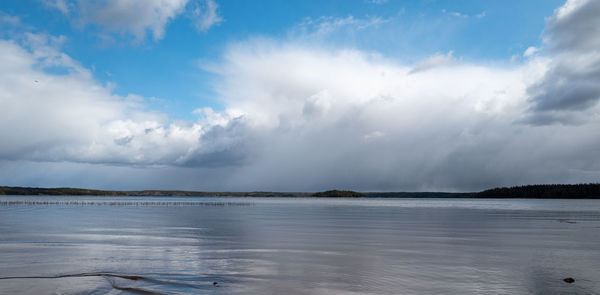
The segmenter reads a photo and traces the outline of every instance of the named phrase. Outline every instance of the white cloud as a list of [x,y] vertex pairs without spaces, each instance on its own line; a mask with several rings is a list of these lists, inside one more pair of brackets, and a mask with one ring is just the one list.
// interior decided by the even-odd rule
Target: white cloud
[[524,57],[530,57],[535,55],[539,50],[539,48],[531,46],[532,47],[528,47],[523,54]]
[[[0,144],[0,159],[47,161],[58,161],[147,165],[179,165],[202,164],[207,154],[227,152],[228,146],[236,141],[233,124],[241,119],[239,115],[224,112],[203,117],[195,122],[170,121],[162,114],[144,110],[144,98],[134,95],[123,97],[111,93],[110,87],[101,85],[92,78],[91,72],[60,51],[59,47],[65,38],[36,34],[28,34],[21,45],[11,41],[0,41],[0,108],[3,114],[0,118],[0,135],[4,139]],[[47,68],[60,69],[62,74],[47,73]]]
[[443,8],[442,13],[450,15],[455,17],[464,18],[468,18],[469,16],[469,15],[458,12],[450,11],[446,11],[448,10],[444,9]]
[[567,2],[563,5],[555,10],[554,21],[561,21],[566,19],[570,17],[577,12],[580,11],[582,7],[590,2],[590,0],[567,0]]
[[530,106],[527,88],[543,76],[549,65],[549,59],[538,58],[513,67],[458,63],[450,67],[431,67],[417,75],[409,74],[414,68],[359,51],[314,49],[300,44],[257,41],[231,46],[218,72],[223,78],[219,87],[220,98],[229,106],[244,109],[249,124],[261,135],[256,146],[252,146],[252,163],[239,168],[231,175],[242,186],[268,186],[275,182],[280,188],[321,189],[333,186],[366,189],[478,189],[488,186],[539,182],[591,181],[600,174],[600,161],[588,161],[599,156],[595,148],[600,141],[589,136],[600,122],[597,116],[581,126],[536,126],[521,124]]
[[167,25],[188,10],[195,28],[202,32],[206,31],[216,24],[223,21],[222,17],[218,14],[218,4],[213,0],[129,0],[125,1],[117,0],[44,0],[43,2],[47,7],[58,10],[68,17],[72,19],[74,25],[81,28],[92,25],[100,28],[103,32],[98,36],[105,41],[114,39],[111,33],[126,37],[133,37],[134,41],[138,43],[146,39],[148,35],[155,41],[164,38]]
[[79,20],[84,24],[91,24],[99,26],[111,32],[133,35],[137,41],[144,40],[148,31],[154,40],[159,40],[163,38],[165,33],[165,25],[183,12],[188,0],[132,0],[128,1],[112,0],[104,0],[102,1],[82,1],[78,2],[78,7],[80,12],[80,16]]
[[[350,187],[391,189],[400,187],[418,189],[427,186],[441,188],[469,187],[471,181],[481,183],[500,177],[507,182],[506,169],[515,175],[524,176],[506,164],[506,157],[518,151],[513,145],[523,140],[535,145],[527,137],[540,131],[531,129],[524,133],[513,125],[526,106],[526,83],[532,70],[528,67],[509,69],[483,67],[471,64],[458,64],[453,67],[433,67],[416,75],[409,74],[412,67],[397,65],[381,58],[356,51],[323,51],[295,45],[258,42],[232,46],[218,72],[224,78],[219,88],[221,97],[227,104],[244,110],[248,121],[261,136],[260,148],[254,147],[252,165],[240,167],[237,180],[246,185],[263,182],[262,177],[293,187],[293,181],[321,188],[339,184]],[[459,165],[457,158],[471,153],[481,159],[489,158],[489,163],[482,167],[473,159]],[[522,157],[509,162],[522,168]],[[499,171],[488,170],[489,165],[499,165]],[[463,169],[473,171],[459,173]]]
[[369,3],[379,5],[385,4],[389,2],[389,0],[365,0],[366,3]]
[[203,2],[197,3],[191,11],[192,18],[194,21],[194,25],[197,30],[201,32],[205,32],[215,25],[216,25],[223,21],[223,18],[219,15],[218,10],[218,4],[213,0],[204,0]]
[[313,18],[307,17],[300,23],[291,30],[291,35],[296,39],[300,38],[305,39],[323,38],[342,30],[348,30],[352,31],[357,30],[364,30],[370,28],[376,28],[383,24],[389,23],[392,20],[380,17],[355,18],[354,16],[350,15],[346,17],[342,17],[322,16],[318,18]]
[[43,0],[42,3],[48,7],[51,8],[56,9],[62,13],[66,15],[67,15],[71,12],[73,5],[74,4],[72,4],[66,0]]
[[481,11],[483,12],[471,16],[471,15],[459,12],[453,11],[447,11],[446,9],[442,9],[442,13],[445,14],[459,18],[467,18],[474,17],[478,19],[481,19],[487,16],[485,11]]

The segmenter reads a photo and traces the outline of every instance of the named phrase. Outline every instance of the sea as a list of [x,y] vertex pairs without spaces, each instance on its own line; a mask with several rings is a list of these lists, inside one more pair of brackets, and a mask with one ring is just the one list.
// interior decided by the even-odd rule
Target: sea
[[150,197],[1,196],[0,201],[0,294],[368,294],[600,294],[600,200],[480,199],[373,199]]

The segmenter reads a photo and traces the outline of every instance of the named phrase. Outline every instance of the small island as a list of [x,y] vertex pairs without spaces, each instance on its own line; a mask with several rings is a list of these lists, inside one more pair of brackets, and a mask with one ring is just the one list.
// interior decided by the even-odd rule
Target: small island
[[362,198],[366,195],[358,192],[346,190],[328,190],[330,191],[319,192],[312,194],[312,197],[329,198]]

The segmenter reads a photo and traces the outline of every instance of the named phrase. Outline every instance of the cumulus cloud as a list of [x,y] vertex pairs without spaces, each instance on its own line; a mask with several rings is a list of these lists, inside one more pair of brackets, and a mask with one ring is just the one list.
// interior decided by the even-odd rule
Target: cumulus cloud
[[[500,183],[516,183],[541,177],[540,173],[526,167],[550,168],[544,161],[560,152],[564,144],[547,148],[537,146],[540,141],[559,143],[550,136],[551,130],[514,124],[527,106],[526,86],[544,71],[541,65],[534,63],[513,69],[495,68],[460,63],[452,67],[434,67],[417,75],[410,74],[414,66],[397,64],[378,56],[352,50],[328,51],[307,48],[300,45],[268,43],[259,40],[234,46],[227,53],[223,64],[216,68],[223,79],[218,89],[221,97],[227,104],[245,110],[247,120],[260,135],[257,139],[259,149],[253,151],[253,162],[238,168],[232,175],[238,183],[248,186],[279,184],[279,188],[292,187],[303,189],[326,188],[332,184],[357,189],[451,189],[479,188]],[[547,149],[534,157],[522,154],[524,149]]]
[[535,124],[541,123],[546,124],[580,122],[581,117],[590,115],[590,110],[595,107],[600,99],[600,50],[600,17],[600,1],[570,0],[554,11],[554,15],[547,20],[547,27],[544,33],[544,44],[552,56],[552,60],[543,79],[531,85],[528,91],[532,105],[530,121]]
[[230,105],[245,109],[247,120],[260,130],[260,149],[253,152],[254,163],[239,168],[232,174],[236,181],[247,186],[279,184],[279,188],[320,189],[335,186],[359,189],[466,190],[498,185],[539,182],[591,181],[600,174],[600,163],[592,160],[599,156],[594,147],[600,140],[588,137],[599,124],[598,117],[582,126],[532,126],[518,123],[529,108],[527,88],[544,76],[548,61],[540,58],[513,68],[486,66],[469,63],[458,63],[450,67],[435,67],[413,74],[415,66],[396,63],[379,56],[353,50],[328,51],[305,47],[301,45],[270,43],[258,40],[231,47],[218,71],[223,79],[219,89],[221,98]]
[[[202,160],[212,153],[221,154],[228,153],[235,148],[238,138],[245,136],[236,131],[243,116],[226,112],[201,117],[195,122],[171,122],[164,115],[144,109],[144,98],[135,95],[121,96],[113,94],[110,87],[102,85],[93,79],[91,72],[59,50],[64,38],[28,33],[22,42],[0,40],[0,108],[3,114],[0,119],[0,135],[3,139],[0,145],[0,159],[47,161],[59,161],[144,165],[200,165],[208,160]],[[225,160],[221,165],[230,165],[234,160]],[[213,165],[219,161],[211,159]]]
[[[213,0],[131,0],[127,1],[113,0],[44,0],[44,4],[49,8],[56,9],[72,19],[75,25],[82,28],[91,25],[96,26],[106,33],[110,34],[114,33],[124,36],[132,36],[136,42],[141,42],[149,35],[156,41],[164,38],[166,27],[173,20],[188,10],[196,28],[200,31],[204,32],[223,20],[218,13],[218,4]],[[110,35],[100,35],[105,39],[110,39]]]
[[130,1],[108,0],[100,1],[84,1],[78,2],[78,6],[80,14],[80,21],[85,24],[91,24],[99,26],[111,32],[133,35],[139,41],[144,39],[148,31],[154,40],[162,39],[165,33],[165,27],[167,23],[183,12],[185,6],[188,0],[138,0]]

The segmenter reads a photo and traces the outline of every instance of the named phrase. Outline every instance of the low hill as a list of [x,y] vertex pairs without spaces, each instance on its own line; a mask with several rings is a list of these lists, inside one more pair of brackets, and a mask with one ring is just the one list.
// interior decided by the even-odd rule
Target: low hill
[[352,191],[342,190],[328,190],[330,191],[319,192],[312,194],[312,197],[329,198],[361,198],[366,196],[364,194]]

